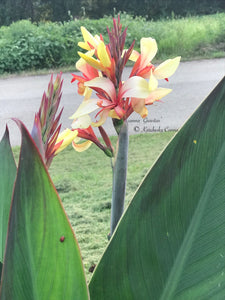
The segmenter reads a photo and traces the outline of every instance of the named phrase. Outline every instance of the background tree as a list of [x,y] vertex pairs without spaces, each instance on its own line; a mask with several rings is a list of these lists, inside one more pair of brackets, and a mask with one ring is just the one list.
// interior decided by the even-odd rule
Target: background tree
[[213,14],[213,13],[225,11],[225,4],[224,0],[203,0],[200,2],[197,0],[183,0],[179,1],[175,0],[157,0],[106,0],[1,0],[0,5],[0,25],[8,25],[13,22],[22,19],[30,19],[33,21],[37,22],[45,20],[56,21],[66,21],[72,18],[70,16],[77,17],[86,16],[86,17],[98,19],[106,15],[111,15],[115,12],[126,12],[134,16],[142,16],[148,19],[153,19],[155,20],[164,17],[193,15]]
[[31,0],[3,0],[3,2],[1,5],[1,14],[2,18],[0,21],[1,25],[2,24],[8,25],[14,21],[20,20],[23,19],[29,19],[33,20],[33,13],[34,15],[33,6],[33,1]]

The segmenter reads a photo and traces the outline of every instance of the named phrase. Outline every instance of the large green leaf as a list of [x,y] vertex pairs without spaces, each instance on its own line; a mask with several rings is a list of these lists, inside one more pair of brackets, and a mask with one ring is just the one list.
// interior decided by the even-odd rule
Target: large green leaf
[[21,124],[22,138],[22,144],[19,164],[10,214],[6,251],[5,256],[2,274],[2,282],[0,300],[60,300],[89,299],[88,291],[85,279],[83,267],[78,245],[71,227],[65,214],[60,200],[52,183],[38,151],[25,127]]
[[90,291],[91,299],[140,300],[200,300],[225,299],[225,77],[177,134],[160,157],[141,184],[119,225],[90,282]]
[[3,262],[5,246],[7,232],[10,207],[11,203],[13,187],[16,175],[16,170],[17,170],[14,158],[12,152],[9,140],[9,135],[8,128],[6,128],[5,133],[0,143],[0,262]]

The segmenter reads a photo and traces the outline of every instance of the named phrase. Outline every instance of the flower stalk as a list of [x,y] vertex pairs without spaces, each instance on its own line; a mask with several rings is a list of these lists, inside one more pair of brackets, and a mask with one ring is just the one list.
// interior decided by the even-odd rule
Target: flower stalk
[[128,131],[128,121],[124,121],[119,133],[118,138],[117,144],[116,155],[113,164],[112,163],[113,178],[112,197],[111,214],[110,237],[111,237],[123,213],[126,188],[127,167],[128,155],[129,136]]

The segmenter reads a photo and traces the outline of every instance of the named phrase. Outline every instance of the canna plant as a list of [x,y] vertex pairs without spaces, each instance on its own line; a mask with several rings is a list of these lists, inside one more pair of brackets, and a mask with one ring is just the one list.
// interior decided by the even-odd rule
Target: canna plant
[[[134,111],[138,111],[143,117],[146,112],[147,97],[158,94],[154,101],[159,100],[158,87],[149,91],[150,85],[156,86],[159,73],[149,62],[147,58],[142,60],[146,44],[142,41],[141,54],[129,50],[129,58],[136,61],[129,79],[118,86],[112,94],[113,88],[109,78],[115,88],[115,78],[111,69],[115,56],[108,47],[104,48],[102,37],[93,37],[82,27],[85,41],[79,44],[87,48],[88,54],[81,54],[83,61],[90,60],[92,65],[101,65],[100,76],[86,81],[86,76],[77,78],[79,91],[87,98],[75,114],[72,129],[68,129],[59,134],[58,124],[61,112],[56,117],[61,95],[61,75],[57,76],[55,83],[51,79],[47,94],[43,97],[40,110],[36,115],[31,135],[21,121],[16,121],[22,133],[22,143],[18,167],[16,166],[10,146],[8,128],[0,144],[0,177],[1,255],[0,260],[2,270],[0,292],[0,299],[14,300],[77,299],[122,299],[164,299],[168,300],[179,299],[224,299],[225,245],[224,241],[225,231],[225,195],[224,191],[225,181],[224,165],[225,161],[225,148],[224,144],[225,128],[225,77],[175,136],[147,174],[112,234],[107,248],[96,268],[88,287],[85,279],[79,247],[60,200],[48,173],[48,167],[55,155],[72,142],[73,147],[78,151],[82,151],[94,143],[119,166],[117,159],[124,161],[124,148],[128,146],[127,117]],[[118,150],[113,149],[108,136],[102,126],[106,117],[111,117],[118,134]],[[174,62],[169,61],[159,67],[170,75],[174,70]],[[94,107],[100,110],[96,123],[91,121],[89,114]],[[93,123],[96,125],[106,145],[103,145],[94,133]],[[93,90],[97,92],[98,101],[88,99]],[[97,51],[97,58],[93,58],[98,44],[102,50]],[[121,47],[122,61],[127,54]],[[143,98],[137,98],[136,84],[139,91]],[[107,58],[106,54],[112,56],[111,65]],[[114,34],[119,23],[114,23]],[[144,78],[150,76],[147,86]],[[120,42],[125,33],[120,32]],[[81,137],[87,141],[79,143]],[[148,68],[150,73],[145,76]]]
[[[82,73],[82,76],[73,74],[72,82],[78,81],[78,93],[84,96],[84,100],[77,110],[71,117],[73,120],[71,129],[67,129],[60,134],[57,142],[62,142],[62,146],[58,148],[57,153],[72,141],[73,148],[78,151],[84,151],[94,142],[112,161],[113,181],[111,214],[111,227],[109,237],[112,235],[123,212],[125,195],[127,166],[128,148],[129,141],[128,132],[128,124],[127,120],[133,112],[137,113],[144,119],[148,114],[147,105],[151,105],[171,92],[171,89],[163,88],[158,87],[158,80],[163,79],[167,80],[176,70],[180,61],[180,57],[167,60],[156,68],[151,62],[158,50],[156,41],[152,38],[142,38],[140,42],[141,50],[139,54],[134,48],[135,40],[128,49],[124,49],[126,38],[127,27],[123,32],[119,16],[117,21],[113,18],[113,28],[108,31],[109,44],[105,44],[102,35],[93,36],[85,27],[81,27],[81,29],[84,41],[77,44],[87,53],[79,52],[80,58],[76,64],[77,69]],[[107,118],[111,118],[112,123],[118,135],[117,147],[114,151],[109,137],[103,126]],[[122,81],[123,71],[129,59],[135,62],[129,77],[126,81]],[[102,145],[96,136],[92,128],[97,127],[106,145]],[[89,116],[96,111],[95,121]],[[84,143],[78,143],[82,138],[86,140]],[[74,139],[75,132],[77,132],[77,137]],[[94,91],[95,96],[91,97]]]

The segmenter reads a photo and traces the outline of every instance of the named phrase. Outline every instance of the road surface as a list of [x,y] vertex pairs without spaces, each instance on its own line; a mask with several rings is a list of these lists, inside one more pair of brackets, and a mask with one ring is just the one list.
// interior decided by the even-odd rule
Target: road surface
[[[135,113],[129,118],[129,134],[179,129],[222,78],[225,74],[225,58],[223,59],[205,60],[186,62],[182,62],[174,75],[170,78],[169,83],[165,81],[160,81],[160,86],[174,89],[169,95],[162,99],[163,102],[158,102],[149,107],[149,115],[144,121]],[[34,113],[38,110],[43,92],[47,87],[51,75],[42,75],[40,76],[13,77],[4,79],[0,79],[0,140],[4,132],[6,123],[9,125],[10,133],[11,145],[20,145],[20,134],[18,128],[10,118],[17,118],[24,122],[28,129],[32,128]],[[77,94],[77,87],[76,83],[70,84],[71,74],[67,73],[62,75],[64,80],[63,87],[62,105],[64,108],[62,119],[63,128],[70,127],[71,121],[69,118],[81,103],[83,98]],[[105,125],[107,132],[111,135],[115,134],[109,119]],[[130,68],[126,68],[124,74],[124,78],[128,78],[130,72]]]

